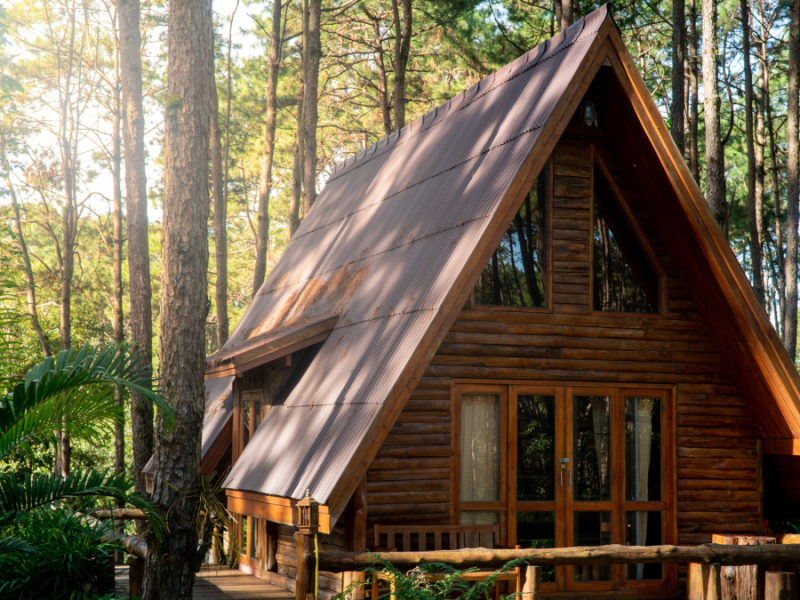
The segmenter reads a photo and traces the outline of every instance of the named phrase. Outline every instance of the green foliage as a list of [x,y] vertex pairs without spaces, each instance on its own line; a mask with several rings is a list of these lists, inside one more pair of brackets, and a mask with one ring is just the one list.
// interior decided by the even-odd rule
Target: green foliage
[[[374,578],[382,574],[390,578],[394,584],[394,588],[391,592],[391,597],[397,600],[443,600],[454,598],[461,600],[488,600],[493,597],[493,589],[502,575],[516,568],[528,564],[524,558],[511,561],[484,579],[477,581],[466,581],[463,575],[478,571],[474,568],[459,572],[455,567],[440,563],[423,563],[405,574],[388,562],[375,555],[375,563],[365,570],[368,578]],[[359,584],[355,583],[336,596],[336,600],[348,600],[353,597],[353,591]],[[387,585],[380,597],[383,600],[390,598],[390,592]]]
[[10,600],[39,598],[81,600],[95,600],[113,597],[110,593],[113,574],[113,565],[110,558],[119,546],[101,539],[111,530],[106,524],[88,524],[82,521],[81,516],[67,508],[52,511],[28,513],[10,529],[11,537],[0,539],[0,597]]

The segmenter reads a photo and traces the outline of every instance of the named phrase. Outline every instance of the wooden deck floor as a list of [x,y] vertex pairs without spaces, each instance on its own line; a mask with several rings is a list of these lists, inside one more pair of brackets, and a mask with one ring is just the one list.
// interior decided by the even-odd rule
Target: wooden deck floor
[[[294,600],[294,594],[286,590],[267,583],[253,576],[224,567],[219,569],[204,567],[197,576],[193,596],[194,600]],[[128,567],[116,567],[116,582],[118,591],[127,590],[128,586]]]

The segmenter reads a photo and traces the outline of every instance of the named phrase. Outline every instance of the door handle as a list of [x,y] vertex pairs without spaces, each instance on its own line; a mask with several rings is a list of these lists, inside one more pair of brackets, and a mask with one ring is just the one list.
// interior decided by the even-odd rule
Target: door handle
[[569,487],[572,487],[572,472],[570,468],[569,473],[568,483]]
[[560,484],[563,488],[563,470],[561,470],[559,471],[560,475]]

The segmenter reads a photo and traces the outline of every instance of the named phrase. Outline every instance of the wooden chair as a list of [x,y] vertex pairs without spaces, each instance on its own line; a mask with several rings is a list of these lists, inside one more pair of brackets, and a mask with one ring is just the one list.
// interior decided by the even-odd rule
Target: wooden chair
[[[443,526],[423,525],[414,526],[402,525],[374,525],[374,551],[380,551],[422,552],[429,550],[458,550],[468,548],[500,548],[500,538],[499,525],[496,523],[491,525],[447,525]],[[388,581],[390,589],[390,600],[395,600],[394,590],[395,586],[390,575],[376,577],[372,584],[372,600],[380,600],[380,580]],[[520,569],[519,568],[503,575],[498,579],[511,582],[516,592],[520,593]],[[494,571],[476,571],[464,575],[465,581],[481,581],[490,576]],[[495,598],[499,598],[499,588],[495,586]]]

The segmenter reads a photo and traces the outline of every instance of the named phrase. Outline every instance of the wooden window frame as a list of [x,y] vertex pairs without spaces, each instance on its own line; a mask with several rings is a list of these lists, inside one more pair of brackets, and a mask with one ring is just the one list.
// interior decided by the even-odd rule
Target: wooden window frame
[[[477,281],[473,284],[470,296],[470,305],[472,309],[507,312],[527,312],[547,314],[554,311],[553,294],[553,230],[554,164],[551,156],[543,168],[547,174],[547,189],[546,193],[547,211],[547,228],[545,244],[547,251],[547,304],[543,307],[504,306],[477,304],[476,299],[475,288]],[[524,199],[524,195],[519,198],[519,205],[515,214],[520,210]],[[507,231],[508,226],[503,234]]]
[[[626,317],[647,318],[666,318],[668,312],[667,305],[667,290],[666,273],[638,223],[614,178],[600,153],[596,152],[594,144],[590,144],[591,177],[590,182],[591,193],[589,211],[589,294],[590,314]],[[658,306],[655,313],[633,313],[596,310],[594,304],[594,248],[595,164],[600,167],[601,175],[624,214],[625,218],[639,245],[656,274],[658,289]]]
[[[615,384],[559,381],[531,382],[515,380],[481,381],[475,380],[453,380],[451,384],[451,447],[450,524],[460,524],[460,513],[470,510],[497,511],[499,519],[501,543],[512,547],[516,542],[516,528],[512,526],[518,512],[556,512],[556,547],[564,547],[573,537],[573,516],[575,512],[599,510],[612,512],[611,543],[625,544],[626,512],[637,510],[660,511],[662,521],[662,544],[677,544],[677,465],[676,390],[674,386],[653,384]],[[551,395],[556,396],[556,456],[572,456],[573,434],[572,422],[573,396],[602,395],[611,397],[612,500],[595,502],[575,501],[570,487],[556,493],[556,501],[521,502],[516,500],[517,439],[517,396],[526,394]],[[463,394],[490,393],[501,395],[501,443],[500,503],[473,503],[460,501],[461,400]],[[625,398],[632,397],[661,397],[661,477],[661,500],[644,502],[628,501],[625,496]],[[556,569],[556,583],[542,583],[542,592],[575,593],[595,591],[626,594],[675,592],[678,588],[678,572],[675,564],[664,564],[662,580],[627,580],[625,566],[614,565],[610,582],[573,582],[573,566]],[[558,493],[563,494],[563,500],[558,499]],[[559,503],[563,512],[559,515]]]
[[233,421],[232,444],[232,465],[235,465],[244,450],[243,432],[244,426],[244,403],[249,401],[249,416],[250,430],[248,433],[248,442],[253,436],[258,426],[253,427],[255,414],[255,401],[260,397],[261,408],[258,425],[262,423],[270,407],[265,405],[265,395],[263,389],[258,389],[240,390],[238,385],[234,385],[234,402]]

